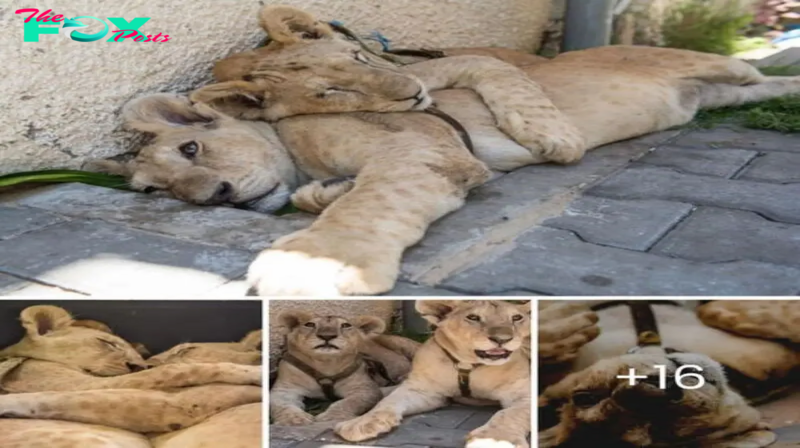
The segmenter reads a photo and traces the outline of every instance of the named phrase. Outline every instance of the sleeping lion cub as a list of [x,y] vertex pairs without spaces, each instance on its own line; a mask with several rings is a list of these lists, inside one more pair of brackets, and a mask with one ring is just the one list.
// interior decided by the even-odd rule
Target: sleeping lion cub
[[451,300],[421,300],[416,303],[417,312],[436,327],[433,336],[423,344],[415,356],[409,376],[400,386],[364,415],[336,426],[336,433],[346,440],[358,442],[377,437],[399,425],[404,416],[425,412],[444,406],[449,399],[465,397],[498,402],[504,407],[484,425],[472,431],[468,436],[466,448],[493,446],[528,448],[527,436],[530,432],[531,403],[530,326],[530,303],[519,305],[503,301]]
[[[800,351],[778,340],[799,340],[800,327],[787,325],[800,315],[800,301],[716,301],[699,306],[696,311],[679,304],[659,303],[650,305],[661,340],[661,345],[647,345],[647,317],[640,306],[616,302],[605,308],[602,301],[588,301],[584,303],[547,301],[542,303],[539,317],[540,377],[544,389],[539,398],[540,417],[539,447],[644,447],[681,446],[727,448],[760,448],[772,443],[776,438],[760,420],[760,414],[744,399],[763,396],[792,383],[800,372]],[[766,339],[737,336],[737,328]],[[632,372],[640,378],[634,381],[627,378]],[[635,321],[640,326],[638,341]],[[590,311],[586,304],[592,305],[596,312]],[[555,425],[548,425],[549,416]]]

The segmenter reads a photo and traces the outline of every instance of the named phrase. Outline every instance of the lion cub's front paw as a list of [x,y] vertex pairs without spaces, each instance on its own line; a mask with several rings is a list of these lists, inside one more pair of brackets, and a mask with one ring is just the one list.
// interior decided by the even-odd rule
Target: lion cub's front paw
[[349,265],[332,257],[320,257],[296,250],[269,249],[260,253],[248,270],[248,281],[259,296],[317,296],[334,297],[346,295],[372,295],[382,293],[392,288],[395,280],[395,275],[379,275],[382,273]]
[[348,412],[334,411],[328,410],[324,412],[319,414],[315,418],[315,422],[342,422],[347,421],[356,417],[352,412]]
[[336,433],[345,440],[353,442],[358,442],[374,438],[380,435],[388,432],[400,424],[400,419],[395,413],[388,411],[379,411],[381,412],[370,413],[352,420],[338,424],[335,429]]
[[476,429],[468,434],[465,448],[529,448],[528,442],[524,439],[515,439],[508,434],[508,431],[502,431],[484,426]]
[[313,415],[306,412],[298,411],[285,411],[274,417],[274,424],[284,426],[304,426],[313,424],[315,420]]
[[[547,160],[555,163],[566,164],[577,162],[584,156],[587,149],[587,143],[577,130],[568,122],[554,118],[537,116],[545,108],[537,108],[533,111],[519,110],[510,110],[498,119],[499,127],[518,143],[535,153],[538,153]],[[553,111],[557,110],[552,106]]]

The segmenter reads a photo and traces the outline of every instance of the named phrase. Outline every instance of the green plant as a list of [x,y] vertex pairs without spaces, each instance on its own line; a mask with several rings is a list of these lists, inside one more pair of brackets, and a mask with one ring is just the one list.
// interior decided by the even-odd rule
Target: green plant
[[75,182],[124,190],[129,190],[128,183],[124,177],[115,175],[82,171],[78,170],[56,169],[51,170],[46,170],[22,172],[14,173],[0,176],[0,189],[15,186],[34,183],[64,183]]
[[734,54],[744,46],[752,49],[753,42],[742,35],[742,31],[753,21],[753,15],[744,9],[739,0],[680,0],[666,11],[662,29],[665,46],[670,47],[726,55]]
[[[709,128],[722,123],[731,123],[754,129],[772,130],[787,133],[800,132],[800,95],[792,95],[755,103],[732,107],[727,107],[703,111],[698,114],[692,125],[696,127]],[[800,75],[800,66],[778,66],[761,68],[763,74],[775,76],[789,76]]]

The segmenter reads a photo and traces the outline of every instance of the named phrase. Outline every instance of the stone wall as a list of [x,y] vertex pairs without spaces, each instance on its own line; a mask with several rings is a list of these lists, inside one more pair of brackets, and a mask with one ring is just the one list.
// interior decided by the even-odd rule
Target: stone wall
[[[257,0],[173,0],[160,2],[151,0],[52,0],[44,3],[25,0],[4,0],[0,13],[0,104],[0,174],[20,170],[60,167],[79,167],[87,159],[112,156],[131,150],[137,144],[132,134],[121,130],[117,113],[127,100],[144,93],[162,91],[186,91],[208,81],[213,62],[233,52],[253,47],[264,37],[254,18],[260,6]],[[304,7],[325,19],[343,21],[349,28],[365,33],[378,29],[398,46],[502,46],[524,50],[535,50],[550,13],[550,0],[284,0],[279,2]],[[165,43],[105,42],[78,43],[60,35],[42,35],[39,43],[23,42],[23,16],[14,14],[17,9],[30,8],[39,5],[69,18],[88,15],[105,20],[109,17],[150,17],[140,30],[146,34],[169,33],[171,40]],[[89,33],[102,29],[100,23],[83,31]]]

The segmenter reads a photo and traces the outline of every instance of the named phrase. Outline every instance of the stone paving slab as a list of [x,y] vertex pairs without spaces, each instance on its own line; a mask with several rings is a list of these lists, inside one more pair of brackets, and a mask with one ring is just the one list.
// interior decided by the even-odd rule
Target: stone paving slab
[[326,446],[392,447],[397,448],[463,448],[466,436],[472,430],[486,423],[498,409],[494,407],[475,407],[454,405],[433,411],[405,418],[400,426],[388,434],[373,440],[362,443],[349,443],[337,437],[327,424],[322,423],[301,427],[270,426],[270,447],[277,446],[289,448],[315,448]]
[[578,199],[569,205],[562,216],[544,221],[544,226],[571,231],[578,235],[582,240],[596,244],[634,250],[645,251],[654,245],[658,240],[691,212],[693,208],[690,204],[655,200],[627,201],[587,196]]
[[45,192],[19,201],[21,205],[43,209],[75,218],[96,219],[121,224],[131,228],[141,229],[194,242],[198,241],[251,251],[257,251],[267,247],[277,238],[307,226],[314,220],[311,215],[299,213],[283,217],[257,213],[226,207],[207,207],[193,205],[174,199],[79,184],[69,184],[56,187]]
[[139,298],[144,296],[176,294],[192,294],[215,288],[244,274],[253,255],[244,251],[190,243],[98,221],[73,221],[46,227],[8,240],[0,241],[0,270],[22,277],[39,279],[46,283],[85,293]]
[[737,177],[738,179],[760,181],[766,181],[782,183],[800,183],[800,154],[784,153],[775,152],[771,153],[766,153],[757,158],[744,170]]
[[559,295],[788,295],[800,293],[800,269],[750,261],[740,261],[728,263],[703,263],[596,245],[584,242],[570,232],[543,227],[529,231],[517,239],[513,250],[483,264],[455,275],[443,282],[443,286],[485,294],[507,290],[524,290]]
[[587,194],[618,199],[657,199],[752,211],[759,213],[773,220],[800,225],[800,184],[781,185],[741,180],[732,180],[687,174],[660,167],[634,166],[622,171],[589,190]]
[[754,213],[750,212],[710,207],[700,207],[673,231],[653,248],[652,253],[698,261],[721,262],[744,259],[800,267],[800,225],[794,225],[772,222]]
[[671,144],[678,146],[686,146],[702,148],[729,148],[752,149],[760,152],[767,151],[780,151],[800,153],[800,134],[782,134],[777,132],[747,129],[725,126],[706,130],[697,130],[682,135],[674,139]]
[[2,206],[0,204],[0,241],[12,238],[19,235],[55,224],[64,221],[64,218],[42,210]]
[[660,147],[641,158],[637,162],[647,164],[667,167],[676,169],[682,172],[728,178],[732,177],[758,155],[757,151],[734,149],[704,149],[686,148],[671,146]]
[[453,260],[453,256],[479,243],[495,230],[504,233],[503,226],[516,233],[518,228],[527,228],[551,216],[559,216],[566,205],[582,188],[611,174],[647,152],[653,146],[635,141],[628,141],[609,145],[592,151],[578,164],[567,168],[554,165],[541,165],[525,167],[510,173],[495,181],[474,189],[463,208],[441,219],[430,228],[423,241],[406,252],[402,269],[404,276],[413,280],[419,280],[433,267],[447,260]]

